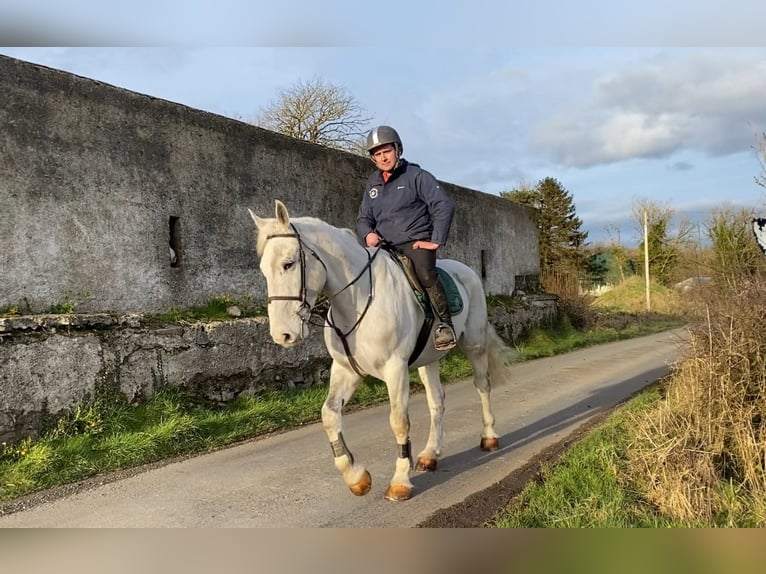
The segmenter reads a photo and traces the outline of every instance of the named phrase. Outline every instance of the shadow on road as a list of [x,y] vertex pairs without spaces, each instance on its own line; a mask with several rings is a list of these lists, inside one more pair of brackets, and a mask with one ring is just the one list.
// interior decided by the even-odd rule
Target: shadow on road
[[500,450],[490,453],[480,451],[478,432],[476,439],[476,447],[451,455],[439,460],[437,471],[432,473],[414,473],[411,478],[414,488],[414,496],[421,494],[431,488],[452,479],[456,475],[486,463],[502,454],[573,426],[578,426],[594,416],[610,409],[624,401],[636,392],[661,379],[669,373],[669,367],[663,366],[648,371],[639,375],[602,388],[580,401],[519,429],[510,432],[500,437]]

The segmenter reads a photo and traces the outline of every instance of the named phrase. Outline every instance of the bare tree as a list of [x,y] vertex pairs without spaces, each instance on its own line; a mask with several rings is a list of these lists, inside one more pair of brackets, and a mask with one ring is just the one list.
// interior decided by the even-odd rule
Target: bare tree
[[[679,259],[681,252],[693,242],[695,226],[685,216],[677,216],[675,210],[668,205],[663,205],[645,198],[637,198],[634,203],[632,210],[634,223],[637,230],[643,238],[643,229],[644,213],[646,213],[648,232],[648,245],[650,274],[658,281],[663,284],[668,285],[675,279],[674,275],[679,265]],[[641,253],[644,249],[643,239],[639,246]]]
[[357,153],[364,149],[360,142],[368,130],[367,125],[372,118],[344,87],[328,82],[319,77],[308,81],[300,80],[293,85],[280,91],[277,99],[271,102],[261,110],[257,121],[257,125],[295,138],[334,148]]
[[757,136],[758,154],[758,158],[763,172],[755,178],[756,183],[766,189],[766,132],[763,132]]

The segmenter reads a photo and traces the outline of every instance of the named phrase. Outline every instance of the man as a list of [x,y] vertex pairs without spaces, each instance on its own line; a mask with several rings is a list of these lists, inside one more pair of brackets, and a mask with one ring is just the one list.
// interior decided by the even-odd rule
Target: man
[[375,128],[368,134],[366,148],[377,169],[368,180],[357,218],[357,232],[366,246],[374,247],[385,241],[411,260],[419,281],[428,294],[438,320],[433,333],[435,349],[446,350],[456,346],[456,339],[444,289],[436,270],[436,250],[446,243],[455,209],[454,203],[441,187],[433,175],[403,158],[403,144],[396,130],[388,126],[382,125]]

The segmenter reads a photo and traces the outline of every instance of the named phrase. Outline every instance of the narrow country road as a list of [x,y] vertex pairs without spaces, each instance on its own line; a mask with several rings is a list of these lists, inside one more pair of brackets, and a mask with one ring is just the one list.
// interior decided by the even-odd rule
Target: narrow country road
[[[365,463],[373,478],[373,490],[365,497],[352,496],[334,468],[331,451],[320,423],[156,468],[18,511],[0,516],[1,527],[412,527],[438,511],[494,484],[531,459],[543,449],[558,442],[596,415],[667,374],[671,363],[679,358],[686,338],[684,329],[612,343],[553,357],[517,364],[512,369],[512,380],[492,390],[493,405],[502,448],[493,454],[479,451],[480,402],[469,378],[446,386],[445,455],[435,473],[413,474],[414,498],[399,504],[382,499],[397,453],[384,405],[344,415],[344,436],[355,457]],[[416,454],[426,441],[429,422],[423,393],[411,397],[412,451]]]

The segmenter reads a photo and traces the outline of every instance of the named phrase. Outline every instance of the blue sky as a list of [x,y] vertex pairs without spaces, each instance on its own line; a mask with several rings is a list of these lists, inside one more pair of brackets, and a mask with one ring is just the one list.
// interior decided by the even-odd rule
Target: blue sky
[[[317,4],[301,3],[294,24],[286,25],[287,11],[251,14],[258,25],[250,46],[204,47],[159,30],[172,14],[158,7],[151,22],[128,40],[166,39],[162,47],[4,47],[0,54],[64,70],[139,92],[226,116],[250,121],[282,88],[317,76],[345,87],[374,118],[372,122],[394,125],[405,139],[405,156],[447,181],[493,194],[551,176],[572,193],[577,211],[592,242],[614,240],[633,245],[639,240],[631,212],[637,199],[646,199],[671,208],[695,222],[703,222],[712,207],[751,207],[766,214],[766,190],[753,181],[763,171],[756,152],[757,134],[766,131],[766,48],[757,46],[756,24],[766,23],[766,8],[754,4],[745,18],[730,11],[713,12],[716,2],[678,0],[658,17],[647,6],[615,8],[605,2],[564,3],[540,0],[533,7],[519,8],[508,1],[492,11],[488,28],[459,37],[465,8],[429,13],[426,2],[409,8],[389,43],[376,47],[386,29],[372,24],[349,26],[346,21],[365,16],[372,22],[370,8],[357,5],[339,20],[317,10]],[[24,19],[35,0],[13,16],[23,35],[42,44],[68,39],[95,40],[105,31],[120,32],[119,15],[90,14],[91,27],[58,24],[36,29]],[[215,12],[189,7],[172,22],[199,41],[219,39],[204,24],[223,20],[245,22],[253,4],[222,1]],[[504,46],[495,34],[506,30],[528,40],[521,46]],[[593,9],[612,17],[610,26],[592,26]],[[244,26],[230,28],[232,44],[246,40]],[[52,3],[45,13],[51,21],[63,16]],[[610,41],[610,47],[587,45]],[[476,0],[473,9],[489,4]]]

